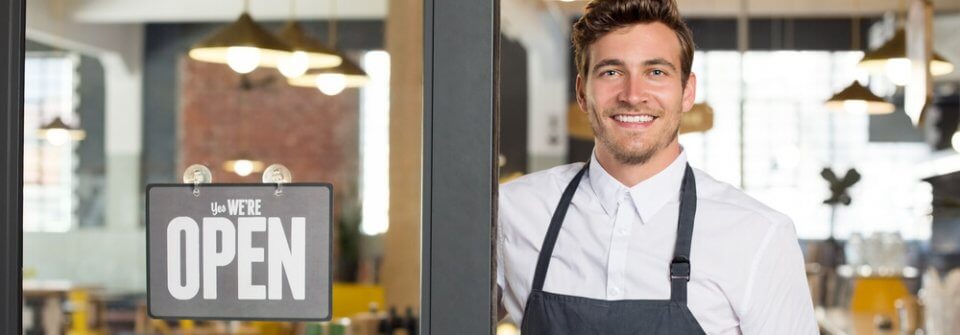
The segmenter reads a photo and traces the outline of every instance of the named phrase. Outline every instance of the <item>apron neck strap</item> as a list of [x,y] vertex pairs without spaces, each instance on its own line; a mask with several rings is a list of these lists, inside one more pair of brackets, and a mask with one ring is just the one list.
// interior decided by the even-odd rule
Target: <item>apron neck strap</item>
[[690,253],[692,241],[692,235],[697,204],[697,198],[695,178],[691,167],[687,163],[681,187],[679,217],[677,231],[677,237],[674,249],[674,257],[670,265],[671,297],[671,301],[685,304],[687,300],[687,283],[690,279],[691,268],[690,261]]
[[567,186],[561,197],[561,200],[554,213],[549,226],[540,251],[534,277],[533,288],[534,291],[541,291],[543,287],[547,271],[556,241],[565,216],[574,194],[583,176],[588,169],[590,163],[588,160],[581,169]]

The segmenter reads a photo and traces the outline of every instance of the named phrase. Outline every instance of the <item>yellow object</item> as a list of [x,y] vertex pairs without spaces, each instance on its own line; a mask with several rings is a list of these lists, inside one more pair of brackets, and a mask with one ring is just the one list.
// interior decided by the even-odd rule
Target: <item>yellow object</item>
[[879,315],[893,322],[893,329],[898,329],[896,305],[896,300],[908,298],[911,296],[901,278],[897,277],[865,277],[855,279],[855,286],[850,305],[850,310],[856,334],[871,334],[875,329],[875,320]]
[[705,132],[713,128],[714,120],[714,112],[712,107],[707,102],[694,104],[688,112],[681,114],[680,134],[696,132]]
[[345,317],[351,317],[357,314],[369,311],[371,303],[376,303],[379,309],[384,309],[385,303],[385,294],[382,286],[374,285],[351,284],[345,283],[334,283],[332,292],[333,308],[333,318],[337,319]]
[[182,334],[185,335],[192,335],[194,334],[195,326],[195,322],[192,320],[180,320],[179,323],[180,329]]
[[519,335],[520,333],[519,329],[513,323],[507,322],[502,322],[497,326],[496,331],[496,335]]
[[70,290],[68,294],[68,299],[73,308],[73,311],[71,317],[71,327],[67,335],[93,335],[88,326],[89,308],[90,303],[89,294],[86,290],[80,289]]
[[278,322],[252,322],[251,325],[257,330],[259,335],[287,335],[292,333],[290,325],[286,323]]
[[567,127],[569,136],[576,139],[586,141],[594,141],[594,133],[587,114],[580,109],[579,105],[575,102],[568,105],[567,118]]

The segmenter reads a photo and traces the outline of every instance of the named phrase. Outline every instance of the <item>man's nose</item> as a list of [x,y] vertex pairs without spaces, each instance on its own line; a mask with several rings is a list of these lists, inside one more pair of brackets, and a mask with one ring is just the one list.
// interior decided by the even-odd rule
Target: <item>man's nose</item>
[[630,105],[638,105],[647,103],[649,99],[649,92],[645,86],[641,76],[636,74],[631,74],[624,82],[624,86],[621,91],[620,98],[621,101]]

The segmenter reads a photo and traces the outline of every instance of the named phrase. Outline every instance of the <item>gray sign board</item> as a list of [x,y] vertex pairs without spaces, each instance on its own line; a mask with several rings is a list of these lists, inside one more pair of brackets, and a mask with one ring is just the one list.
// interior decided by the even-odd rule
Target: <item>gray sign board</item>
[[331,318],[332,188],[330,184],[295,183],[282,185],[279,196],[275,184],[201,184],[197,195],[192,184],[153,184],[147,186],[147,214],[148,310],[151,317],[166,319],[285,320],[294,321],[325,321]]

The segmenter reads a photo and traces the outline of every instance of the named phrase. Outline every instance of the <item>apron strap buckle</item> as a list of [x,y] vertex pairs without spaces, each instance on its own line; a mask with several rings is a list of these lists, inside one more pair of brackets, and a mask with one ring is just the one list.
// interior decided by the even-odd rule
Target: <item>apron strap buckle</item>
[[671,280],[675,280],[682,279],[689,282],[690,278],[691,268],[690,262],[688,258],[684,256],[677,256],[671,261],[670,268],[670,276]]

